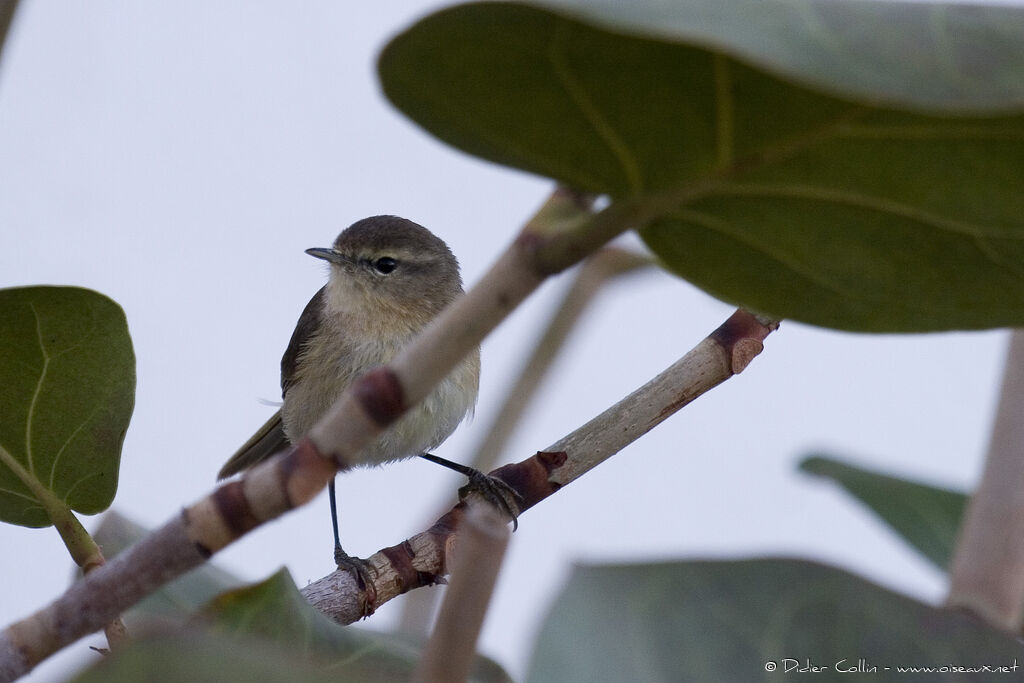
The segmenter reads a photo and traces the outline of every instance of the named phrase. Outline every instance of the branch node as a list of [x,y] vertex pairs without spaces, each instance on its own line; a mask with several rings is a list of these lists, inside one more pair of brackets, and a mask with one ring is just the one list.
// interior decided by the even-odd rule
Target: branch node
[[763,344],[758,339],[741,339],[733,346],[731,358],[731,370],[733,374],[740,374],[756,356],[760,354],[763,349]]
[[357,381],[353,388],[354,395],[358,403],[378,427],[382,429],[388,426],[404,413],[407,408],[403,389],[400,381],[394,371],[386,366],[382,366],[370,372]]

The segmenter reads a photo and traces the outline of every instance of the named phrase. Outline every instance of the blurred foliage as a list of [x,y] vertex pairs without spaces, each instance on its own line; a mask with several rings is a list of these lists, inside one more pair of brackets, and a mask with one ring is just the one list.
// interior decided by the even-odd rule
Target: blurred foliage
[[[540,630],[528,681],[787,681],[800,666],[820,666],[821,680],[843,680],[846,671],[868,674],[872,681],[907,680],[897,667],[1012,666],[1024,659],[1024,646],[1013,636],[984,625],[961,612],[931,607],[880,587],[848,573],[809,561],[782,559],[743,560],[577,567]],[[975,680],[974,674],[942,680]]]
[[[106,658],[76,679],[80,681],[196,680],[263,681],[323,680],[372,682],[408,681],[419,658],[420,646],[402,637],[337,625],[312,607],[301,595],[286,570],[280,571],[263,582],[227,591],[211,601],[191,621],[188,629],[177,629],[162,636],[154,634]],[[471,681],[503,683],[511,680],[498,664],[479,657]]]
[[803,460],[798,467],[804,472],[833,480],[868,507],[899,535],[940,569],[946,571],[951,560],[958,530],[969,498],[964,493],[913,482],[847,464],[830,457],[816,455]]

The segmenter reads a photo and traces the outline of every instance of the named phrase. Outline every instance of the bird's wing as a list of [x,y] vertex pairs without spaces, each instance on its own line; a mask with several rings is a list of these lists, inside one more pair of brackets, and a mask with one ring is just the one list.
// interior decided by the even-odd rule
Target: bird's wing
[[226,478],[251,467],[289,446],[289,442],[284,434],[280,409],[225,463],[218,474],[218,479]]
[[320,289],[309,301],[300,316],[281,361],[281,377],[282,395],[286,394],[294,378],[297,368],[300,355],[306,343],[319,327],[323,308],[326,286]]

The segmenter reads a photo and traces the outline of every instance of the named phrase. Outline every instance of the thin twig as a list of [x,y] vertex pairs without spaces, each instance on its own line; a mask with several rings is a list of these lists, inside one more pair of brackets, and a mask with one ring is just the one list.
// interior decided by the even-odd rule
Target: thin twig
[[[645,385],[550,447],[521,462],[499,468],[489,474],[501,479],[516,491],[520,499],[520,514],[621,450],[696,398],[745,368],[763,348],[763,341],[778,325],[778,321],[759,317],[739,309],[721,326],[678,361]],[[426,530],[399,544],[379,551],[367,559],[375,580],[361,593],[349,571],[339,570],[304,587],[301,593],[318,609],[340,623],[352,623],[398,595],[419,587],[433,584],[447,572],[446,560],[465,511],[465,501],[458,504]]]
[[971,610],[991,625],[1016,633],[1020,631],[1024,617],[1024,330],[1014,330],[1011,334],[1001,393],[982,480],[968,504],[950,568],[950,589],[946,604]]

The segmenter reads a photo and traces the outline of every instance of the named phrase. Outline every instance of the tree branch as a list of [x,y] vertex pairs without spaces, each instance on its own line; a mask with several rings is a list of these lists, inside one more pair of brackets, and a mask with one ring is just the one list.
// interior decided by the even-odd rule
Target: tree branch
[[[739,309],[722,325],[682,358],[645,385],[550,447],[519,463],[504,466],[490,473],[508,483],[520,496],[519,513],[524,512],[621,450],[696,398],[745,368],[763,348],[763,340],[779,325],[776,320],[759,317]],[[339,570],[306,586],[301,592],[318,609],[340,623],[352,623],[398,595],[416,588],[433,584],[447,572],[448,558],[465,511],[465,500],[439,519],[428,529],[399,544],[379,551],[367,560],[375,580],[361,593],[348,571]]]
[[1020,632],[1024,615],[1024,329],[1011,332],[1001,393],[982,480],[967,506],[950,569],[950,589],[947,605],[967,608],[992,625],[1015,633]]
[[228,482],[104,566],[89,574],[47,607],[0,632],[0,680],[11,680],[31,670],[37,663],[59,649],[96,630],[161,585],[202,563],[211,555],[262,524],[308,502],[320,492],[338,471],[360,463],[359,451],[418,401],[548,276],[575,263],[621,232],[636,226],[641,214],[630,202],[617,202],[595,215],[589,212],[589,199],[562,189],[555,192],[480,282],[446,309],[388,366],[376,369],[354,383],[301,442],[292,448],[247,471],[240,480]]

